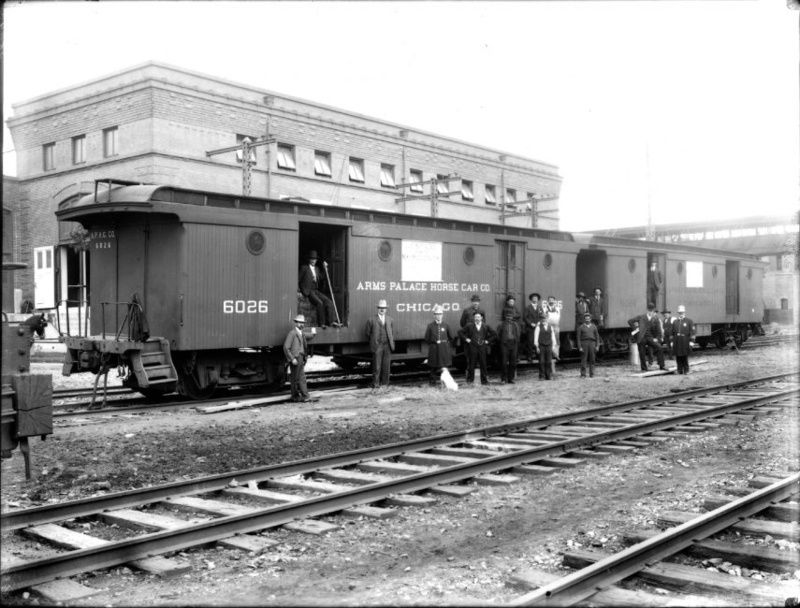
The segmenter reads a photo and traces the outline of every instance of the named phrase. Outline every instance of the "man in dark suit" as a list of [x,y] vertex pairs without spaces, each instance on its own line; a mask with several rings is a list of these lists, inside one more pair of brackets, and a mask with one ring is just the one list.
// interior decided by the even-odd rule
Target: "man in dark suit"
[[527,354],[528,359],[532,362],[535,356],[535,350],[534,335],[536,326],[543,315],[541,303],[541,297],[539,293],[534,292],[529,295],[529,302],[525,307],[523,315],[524,331]]
[[307,388],[305,373],[304,369],[308,355],[307,341],[303,333],[305,318],[301,313],[294,318],[295,327],[288,332],[283,345],[283,349],[286,360],[290,367],[291,391],[291,400],[295,402],[306,402],[311,401]]
[[664,356],[662,344],[663,340],[663,329],[661,320],[655,310],[655,304],[651,302],[647,307],[647,313],[627,320],[629,325],[634,331],[640,360],[640,367],[642,371],[648,371],[647,356],[647,350],[655,351],[656,356],[659,367],[662,370],[666,369],[664,363]]
[[377,389],[381,386],[388,387],[389,381],[391,358],[391,353],[395,347],[393,332],[393,320],[387,313],[387,303],[385,299],[380,299],[377,306],[378,311],[376,315],[367,320],[366,333],[372,354],[372,388]]
[[658,305],[660,291],[663,285],[663,279],[661,271],[659,270],[656,262],[651,262],[648,274],[648,302],[652,302]]
[[604,328],[606,318],[608,313],[607,308],[607,303],[600,287],[595,287],[593,295],[589,300],[587,304],[593,323],[600,329]]
[[475,368],[476,364],[479,364],[481,384],[485,385],[489,383],[487,369],[487,356],[490,344],[495,341],[495,333],[492,329],[485,321],[481,312],[476,312],[473,317],[473,322],[467,324],[460,332],[462,339],[465,343],[465,348],[469,354],[468,359],[468,365],[466,375],[466,380],[468,384],[474,383]]
[[438,304],[433,307],[434,321],[427,326],[424,339],[428,346],[428,366],[430,369],[430,385],[439,385],[442,370],[450,366],[452,362],[451,346],[455,339],[455,337],[448,325],[443,322],[443,307]]
[[505,383],[515,384],[518,353],[520,338],[520,328],[518,323],[513,319],[513,309],[506,309],[504,312],[504,319],[497,329],[497,337],[500,349],[501,363],[501,381]]
[[[308,264],[301,267],[299,279],[299,291],[316,307],[317,315],[317,325],[325,329],[329,325],[339,326],[335,314],[332,301],[323,293],[327,285],[325,278],[316,264],[317,260],[317,251],[311,250],[308,256]],[[323,267],[327,268],[327,263],[323,261]]]
[[684,305],[678,306],[678,318],[672,322],[672,336],[677,366],[677,374],[689,374],[689,366],[688,359],[691,352],[691,344],[695,338],[695,329],[693,321],[686,317],[686,310]]
[[[471,298],[470,306],[463,310],[460,320],[460,328],[465,328],[470,323],[474,321],[474,315],[476,312],[481,314],[483,319],[486,319],[486,314],[481,305],[481,300],[479,294],[474,294]],[[461,342],[467,367],[469,369],[470,363],[471,349],[468,349],[462,338]]]

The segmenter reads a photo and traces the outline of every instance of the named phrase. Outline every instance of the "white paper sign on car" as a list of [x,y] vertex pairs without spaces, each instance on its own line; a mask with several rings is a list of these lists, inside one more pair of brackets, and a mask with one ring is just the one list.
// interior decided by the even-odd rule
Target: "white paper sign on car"
[[437,282],[442,281],[442,243],[430,241],[403,240],[401,257],[402,261],[401,281],[428,281]]

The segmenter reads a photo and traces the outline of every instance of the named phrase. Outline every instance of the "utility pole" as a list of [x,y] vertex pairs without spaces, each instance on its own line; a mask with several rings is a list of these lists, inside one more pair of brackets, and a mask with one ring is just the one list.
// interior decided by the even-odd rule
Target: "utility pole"
[[[559,218],[548,215],[552,210],[539,211],[538,204],[542,202],[548,202],[558,200],[558,196],[540,197],[532,196],[509,205],[513,210],[515,205],[529,204],[530,208],[531,228],[538,228],[538,221],[539,217],[556,220]],[[500,214],[501,223],[505,224],[505,217],[518,215],[517,210],[508,211],[504,210],[507,204],[503,203]]]
[[431,217],[438,217],[438,201],[441,196],[445,198],[457,193],[456,191],[438,192],[438,183],[443,182],[447,183],[449,189],[449,182],[453,180],[460,179],[458,175],[454,173],[441,178],[434,177],[429,180],[418,182],[402,182],[396,186],[402,189],[430,184],[431,190],[430,194],[424,195],[406,196],[404,189],[402,196],[394,201],[397,203],[403,203],[404,209],[405,213],[405,202],[409,200],[415,200],[426,199],[430,201]]
[[[210,157],[215,155],[239,151],[242,153],[242,196],[250,196],[251,186],[252,166],[256,161],[251,159],[251,150],[257,147],[270,144],[276,141],[274,138],[268,137],[253,141],[249,137],[245,137],[239,145],[207,151],[205,156]],[[269,156],[267,156],[268,162],[269,165]]]

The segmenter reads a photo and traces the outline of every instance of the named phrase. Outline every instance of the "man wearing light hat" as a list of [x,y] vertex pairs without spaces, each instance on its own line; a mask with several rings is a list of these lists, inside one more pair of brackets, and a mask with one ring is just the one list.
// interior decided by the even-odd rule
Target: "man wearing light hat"
[[455,337],[447,324],[442,322],[443,316],[443,307],[437,303],[433,308],[433,313],[434,321],[427,326],[424,339],[428,346],[428,365],[430,369],[430,385],[438,385],[442,370],[450,366],[452,362],[451,344],[453,343]]
[[691,352],[691,344],[695,338],[695,329],[693,321],[686,316],[686,309],[684,305],[679,305],[677,311],[679,317],[672,322],[672,335],[673,349],[676,360],[678,374],[689,374],[689,366],[688,359]]
[[304,369],[308,354],[307,342],[303,332],[305,317],[301,313],[294,317],[295,327],[289,331],[283,345],[283,350],[291,371],[290,377],[291,395],[291,400],[295,402],[306,402],[311,401],[307,388],[306,379]]
[[377,390],[381,385],[388,386],[391,360],[391,353],[395,347],[393,332],[393,320],[387,313],[387,303],[385,299],[380,299],[377,305],[377,314],[368,320],[366,326],[366,333],[372,354],[372,388]]

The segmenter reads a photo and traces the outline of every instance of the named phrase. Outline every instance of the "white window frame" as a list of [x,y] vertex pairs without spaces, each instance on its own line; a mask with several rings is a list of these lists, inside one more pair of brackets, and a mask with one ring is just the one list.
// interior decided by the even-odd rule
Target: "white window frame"
[[296,171],[295,154],[295,147],[292,145],[278,143],[277,148],[276,159],[278,168],[292,171]]
[[364,173],[364,159],[353,157],[349,157],[348,162],[348,168],[349,180],[353,182],[363,183],[365,182]]
[[490,205],[497,205],[495,186],[490,184],[485,184],[485,204]]
[[461,195],[463,200],[467,200],[471,201],[474,200],[473,182],[469,180],[461,180]]
[[55,142],[49,142],[51,143],[44,144],[42,148],[43,154],[42,160],[43,164],[43,171],[50,171],[55,169]]
[[103,138],[103,154],[104,158],[114,157],[118,155],[118,126],[107,128],[102,130]]
[[422,193],[423,191],[423,187],[421,183],[423,180],[423,172],[420,170],[410,169],[409,176],[409,183],[411,184],[410,189],[411,192]]
[[437,194],[447,194],[449,191],[449,182],[445,180],[447,180],[448,175],[437,174]]
[[72,152],[72,165],[82,164],[86,162],[86,135],[80,135],[72,138],[71,144]]
[[315,153],[314,170],[316,175],[328,177],[332,177],[331,162],[331,153],[317,150]]
[[382,163],[381,166],[380,173],[381,187],[395,188],[396,184],[394,176],[394,172],[395,168],[394,165]]
[[506,188],[505,196],[505,200],[506,204],[515,204],[517,201],[517,191],[512,188]]

